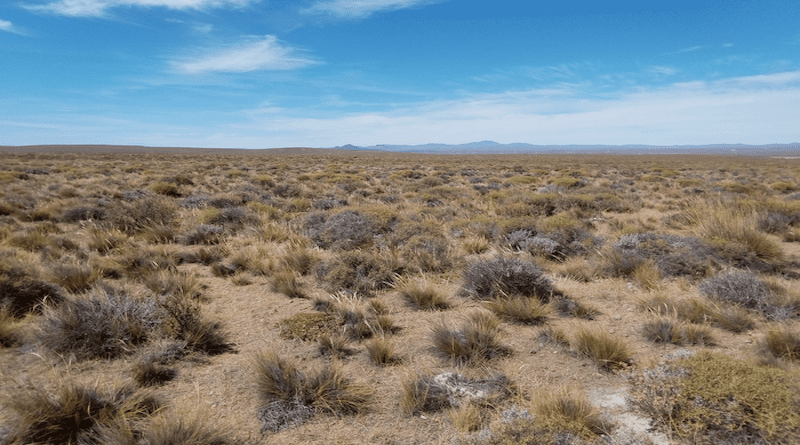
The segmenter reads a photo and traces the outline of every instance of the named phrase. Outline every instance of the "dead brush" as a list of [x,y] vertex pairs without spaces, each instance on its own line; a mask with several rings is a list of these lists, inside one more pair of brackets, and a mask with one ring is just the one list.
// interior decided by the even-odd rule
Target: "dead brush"
[[487,311],[473,312],[462,325],[460,329],[455,331],[451,330],[443,323],[433,327],[431,337],[434,351],[441,357],[453,362],[457,365],[478,366],[493,358],[510,355],[512,350],[500,342],[501,330],[499,326],[500,322],[495,315]]

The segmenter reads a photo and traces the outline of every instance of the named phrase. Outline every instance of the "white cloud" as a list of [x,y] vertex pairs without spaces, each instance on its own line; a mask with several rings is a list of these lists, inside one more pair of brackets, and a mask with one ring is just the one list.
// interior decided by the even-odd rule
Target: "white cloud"
[[206,53],[185,61],[176,62],[172,63],[178,70],[190,74],[197,74],[209,72],[247,72],[263,70],[290,70],[321,63],[313,59],[297,55],[297,50],[282,43],[274,36],[268,35],[219,50]]
[[352,143],[357,145],[394,144],[421,144],[431,142],[461,143],[490,139],[503,143],[524,142],[535,144],[631,144],[674,145],[725,143],[768,144],[800,140],[796,116],[796,104],[800,99],[800,71],[729,79],[714,82],[691,82],[650,89],[640,88],[605,99],[587,98],[578,91],[560,90],[532,90],[470,96],[459,100],[437,101],[416,104],[392,111],[350,114],[331,117],[272,117],[231,128],[241,135],[249,134],[261,139],[260,146],[331,146]]
[[165,7],[171,9],[204,9],[241,6],[251,2],[253,0],[60,0],[42,4],[30,4],[23,6],[30,11],[77,17],[104,17],[108,15],[108,10],[121,7]]
[[18,34],[24,34],[24,32],[13,24],[12,22],[0,19],[0,31],[3,31]]
[[376,12],[398,10],[412,7],[425,5],[439,2],[441,0],[335,0],[331,1],[321,1],[316,3],[310,7],[300,11],[307,14],[328,14],[344,18],[364,18]]

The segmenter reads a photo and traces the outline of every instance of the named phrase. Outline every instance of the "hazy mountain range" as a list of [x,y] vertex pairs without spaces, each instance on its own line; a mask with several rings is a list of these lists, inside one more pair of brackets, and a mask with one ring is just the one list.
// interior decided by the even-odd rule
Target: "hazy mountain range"
[[680,153],[705,154],[727,154],[789,156],[800,155],[800,142],[795,142],[784,144],[751,145],[741,144],[682,145],[678,146],[659,146],[635,144],[627,145],[536,145],[525,143],[502,144],[492,141],[481,141],[454,145],[433,143],[421,145],[392,145],[356,146],[350,144],[331,148],[346,150],[362,150],[404,152],[445,154],[482,154],[535,153],[592,153],[647,154],[676,154]]

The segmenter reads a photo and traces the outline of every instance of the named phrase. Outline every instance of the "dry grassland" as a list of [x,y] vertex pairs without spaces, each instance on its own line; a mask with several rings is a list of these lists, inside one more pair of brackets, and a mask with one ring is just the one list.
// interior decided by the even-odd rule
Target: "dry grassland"
[[0,153],[0,444],[309,444],[532,444],[797,443],[800,436],[800,160],[702,156],[543,155],[445,156],[361,152],[259,152],[250,154]]

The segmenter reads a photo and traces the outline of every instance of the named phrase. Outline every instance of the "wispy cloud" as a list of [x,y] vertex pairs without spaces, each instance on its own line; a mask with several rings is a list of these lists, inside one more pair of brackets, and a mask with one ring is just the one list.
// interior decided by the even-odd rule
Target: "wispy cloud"
[[504,143],[521,141],[536,144],[626,144],[635,143],[665,145],[723,143],[766,144],[800,140],[794,116],[794,106],[800,99],[800,71],[734,78],[711,82],[695,82],[677,83],[658,88],[635,88],[607,98],[586,98],[580,91],[560,90],[530,90],[468,96],[462,99],[419,103],[383,112],[355,113],[328,117],[304,116],[255,119],[252,123],[233,126],[241,134],[257,134],[264,140],[272,140],[274,146],[291,145],[330,146],[346,144],[371,145],[382,143],[413,144],[448,141],[458,143],[489,139]]
[[377,12],[397,10],[443,2],[447,0],[334,0],[332,1],[321,1],[314,4],[310,7],[301,10],[302,13],[309,14],[323,14],[352,19],[363,18],[367,17]]
[[75,17],[107,17],[110,9],[125,7],[162,7],[179,10],[188,9],[195,9],[199,10],[226,7],[239,7],[257,0],[58,0],[47,3],[25,4],[24,8],[34,12],[47,13]]
[[23,30],[13,24],[12,22],[0,19],[0,31],[23,35],[26,33]]
[[196,74],[212,72],[247,72],[269,70],[291,70],[321,63],[317,60],[300,55],[300,51],[284,44],[274,36],[268,35],[261,37],[248,39],[245,41],[222,49],[209,51],[182,61],[174,61],[173,66],[179,71],[190,74]]

